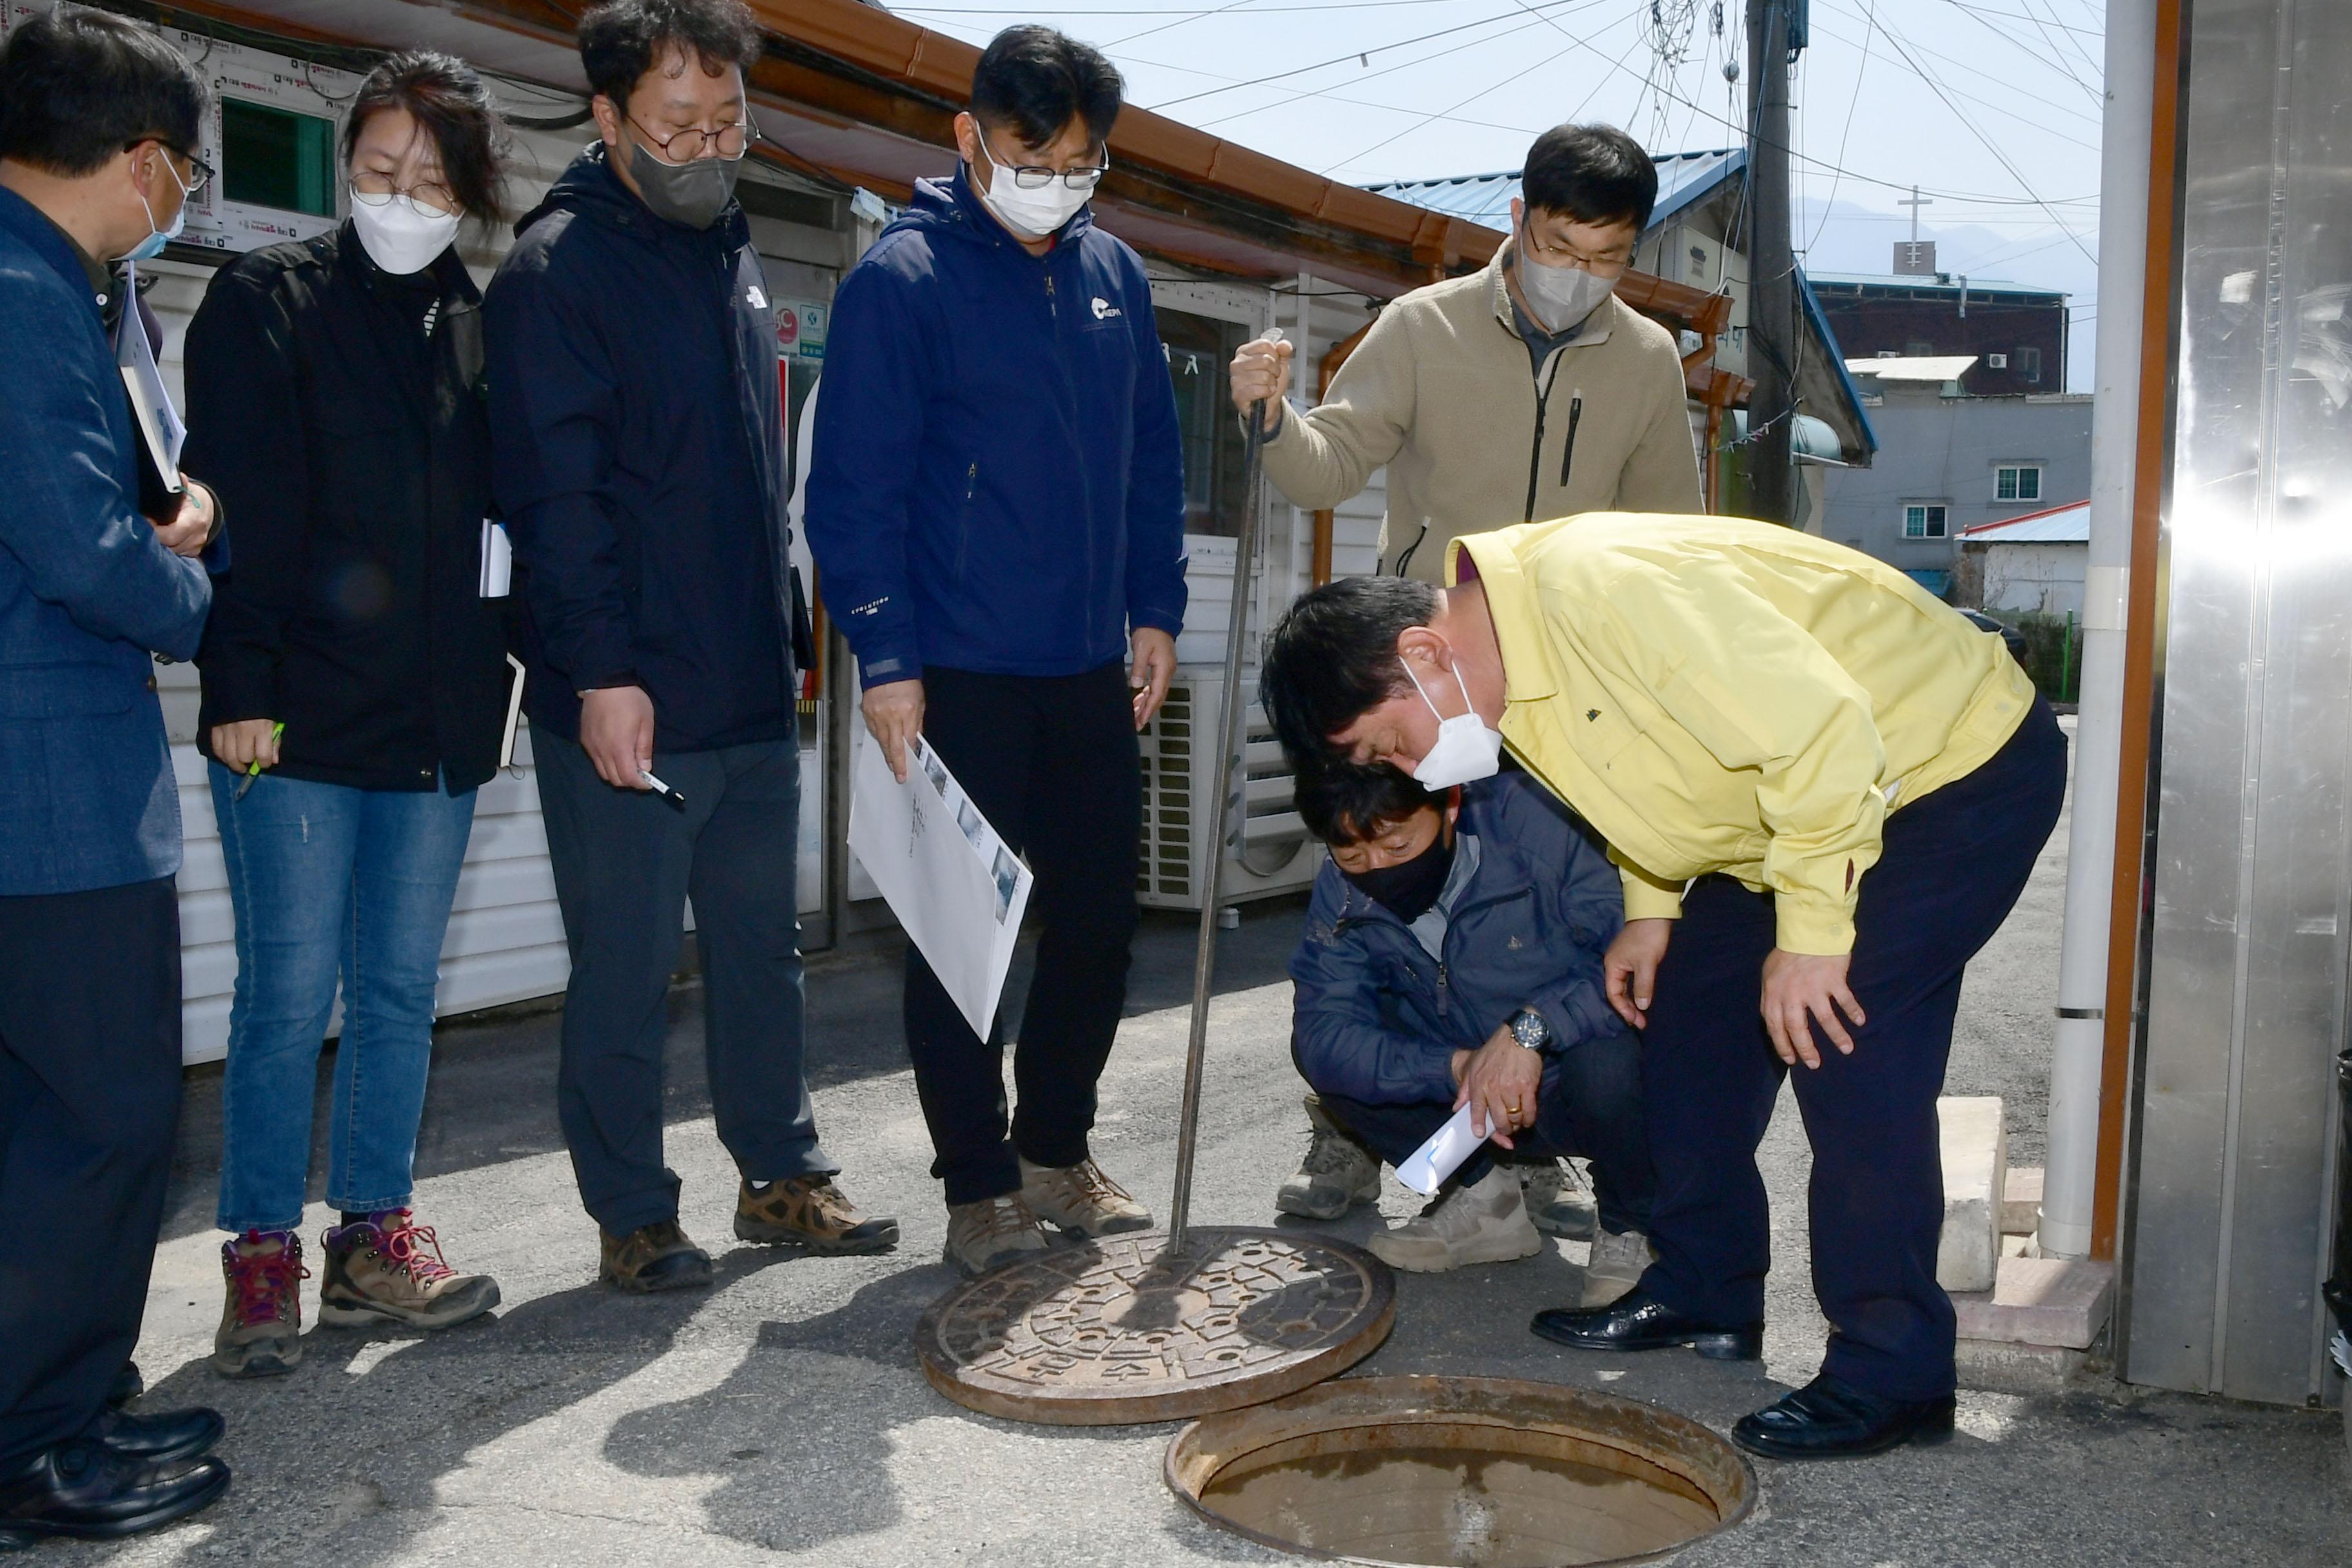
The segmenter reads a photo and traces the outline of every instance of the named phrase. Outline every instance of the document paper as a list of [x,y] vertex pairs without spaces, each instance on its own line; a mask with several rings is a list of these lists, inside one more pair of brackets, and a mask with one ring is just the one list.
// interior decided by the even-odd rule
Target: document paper
[[908,779],[902,784],[892,774],[879,745],[863,732],[857,738],[853,773],[849,846],[974,1032],[988,1037],[1033,884],[1033,875],[976,808],[935,752],[919,738],[910,742]]

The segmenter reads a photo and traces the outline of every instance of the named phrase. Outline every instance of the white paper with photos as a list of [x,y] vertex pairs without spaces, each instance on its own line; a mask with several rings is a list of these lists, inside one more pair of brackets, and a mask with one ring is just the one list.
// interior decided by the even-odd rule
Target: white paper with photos
[[908,778],[903,785],[893,776],[878,745],[862,732],[855,747],[849,846],[974,1032],[985,1037],[993,1020],[1034,878],[971,801],[940,757],[919,738],[911,743]]

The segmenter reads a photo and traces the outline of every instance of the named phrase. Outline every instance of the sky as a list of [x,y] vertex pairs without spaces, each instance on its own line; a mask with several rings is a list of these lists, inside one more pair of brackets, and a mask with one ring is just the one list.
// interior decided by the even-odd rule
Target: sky
[[[904,18],[978,44],[1015,21],[1044,21],[1105,48],[1127,77],[1129,101],[1350,184],[1516,169],[1535,133],[1563,120],[1604,121],[1625,128],[1656,153],[1743,145],[1747,67],[1742,0],[1045,0],[1021,9],[959,0],[930,5],[887,0]],[[1954,273],[2063,289],[2073,297],[2069,390],[2089,390],[2095,337],[2103,16],[2099,0],[1810,0],[1811,41],[1791,71],[1796,244],[1812,270],[1885,272],[1916,215],[1918,237],[1938,241],[1938,266]],[[1742,68],[1738,84],[1726,80],[1727,59]],[[1905,207],[1914,184],[1928,205]]]

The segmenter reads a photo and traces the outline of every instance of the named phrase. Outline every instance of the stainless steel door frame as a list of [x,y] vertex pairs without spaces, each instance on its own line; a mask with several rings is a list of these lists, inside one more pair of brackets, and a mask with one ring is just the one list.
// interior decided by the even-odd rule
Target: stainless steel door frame
[[2328,1390],[2318,1286],[2327,1270],[2336,1117],[2330,1065],[2344,1038],[2352,892],[2352,110],[2339,87],[2352,73],[2352,27],[2324,0],[2197,0],[2187,22],[2177,369],[2156,650],[2160,738],[2151,796],[2153,900],[2146,946],[2122,1367],[2130,1381],[2300,1405]]

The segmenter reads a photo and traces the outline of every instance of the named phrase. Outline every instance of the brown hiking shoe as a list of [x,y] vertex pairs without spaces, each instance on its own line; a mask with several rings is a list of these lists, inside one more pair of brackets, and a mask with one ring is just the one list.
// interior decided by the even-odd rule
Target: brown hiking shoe
[[1049,1249],[1049,1243],[1038,1218],[1019,1193],[968,1204],[949,1205],[950,1222],[943,1254],[944,1260],[970,1278],[999,1267]]
[[250,1231],[222,1245],[226,1299],[211,1363],[219,1373],[231,1379],[281,1374],[291,1372],[300,1359],[299,1282],[310,1273],[302,1264],[299,1237],[291,1232]]
[[351,1327],[387,1321],[427,1330],[451,1326],[480,1315],[499,1304],[499,1288],[490,1277],[461,1275],[446,1264],[434,1229],[414,1224],[412,1211],[404,1208],[374,1213],[368,1220],[327,1230],[320,1240],[325,1260],[319,1319],[322,1324]]
[[675,1219],[645,1226],[619,1238],[600,1232],[601,1256],[599,1280],[625,1292],[640,1293],[708,1286],[713,1281],[710,1257],[690,1240]]
[[733,1228],[737,1238],[752,1243],[793,1245],[818,1253],[844,1255],[868,1254],[890,1251],[900,1238],[895,1217],[862,1217],[827,1174],[814,1173],[770,1183],[764,1191],[755,1191],[747,1180],[740,1185]]
[[1042,1221],[1088,1237],[1150,1229],[1153,1221],[1150,1212],[1108,1177],[1090,1157],[1070,1167],[1040,1167],[1024,1157],[1020,1161],[1024,1199]]

